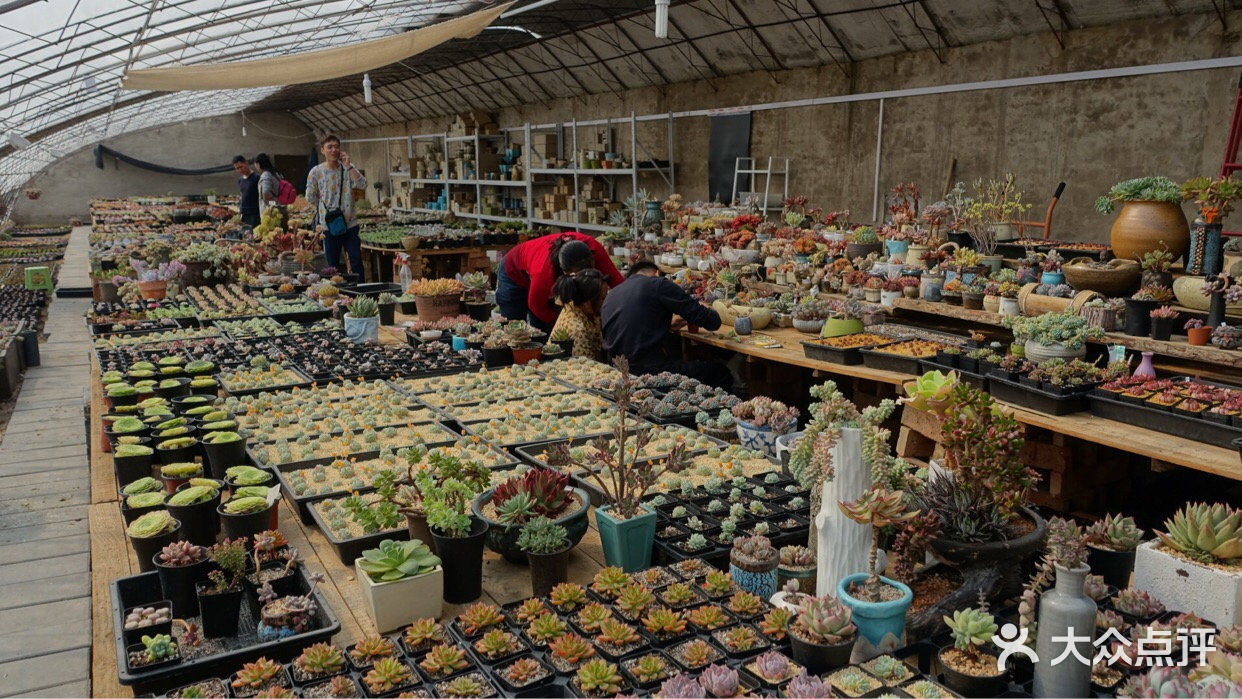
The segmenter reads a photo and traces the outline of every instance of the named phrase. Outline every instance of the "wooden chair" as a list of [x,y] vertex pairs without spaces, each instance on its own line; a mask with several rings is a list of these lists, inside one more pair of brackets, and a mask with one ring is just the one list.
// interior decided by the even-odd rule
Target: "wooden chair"
[[1044,221],[1015,221],[1010,222],[1017,227],[1017,237],[1020,239],[1026,238],[1025,228],[1039,228],[1043,230],[1043,239],[1048,240],[1050,235],[1053,212],[1062,193],[1066,185],[1065,182],[1060,182],[1056,189],[1047,209]]

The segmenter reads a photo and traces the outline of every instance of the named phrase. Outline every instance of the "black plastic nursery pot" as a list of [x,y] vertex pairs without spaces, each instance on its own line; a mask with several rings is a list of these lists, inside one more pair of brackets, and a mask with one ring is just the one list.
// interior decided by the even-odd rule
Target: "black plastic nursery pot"
[[502,367],[512,365],[514,362],[513,352],[508,346],[493,349],[485,348],[482,349],[484,366],[490,368]]
[[805,667],[809,674],[818,675],[848,664],[855,642],[853,638],[848,641],[833,645],[824,645],[812,643],[804,640],[794,633],[787,634],[791,644],[791,654],[794,661]]
[[229,637],[237,635],[243,591],[240,587],[220,593],[207,592],[215,588],[209,583],[197,583],[196,588],[197,601],[200,611],[201,629],[205,638]]
[[175,398],[186,396],[190,393],[189,387],[190,379],[185,377],[176,378],[177,383],[175,386],[165,387],[156,386],[155,390],[155,394],[160,397],[170,401]]
[[159,562],[159,553],[155,554],[152,562],[159,576],[159,581],[164,597],[171,602],[174,618],[185,619],[199,615],[196,584],[207,581],[208,573],[216,567],[214,563],[206,557],[205,547],[199,546],[202,558],[199,562],[184,566],[168,566]]
[[991,697],[998,696],[1007,689],[1006,675],[1002,673],[987,677],[976,676],[961,672],[949,666],[943,659],[944,652],[954,646],[948,646],[941,649],[938,655],[939,663],[943,671],[943,681],[948,688],[966,697]]
[[1125,299],[1124,333],[1133,336],[1148,336],[1151,331],[1151,318],[1150,313],[1157,305],[1155,301],[1147,301],[1131,299]]
[[[156,446],[154,450],[157,462],[163,465],[190,462],[200,453],[201,445],[196,439],[193,443],[183,447],[179,447],[171,449],[166,449]],[[194,436],[192,433],[184,436]]]
[[1150,322],[1151,326],[1150,335],[1152,339],[1166,341],[1170,338],[1176,318],[1153,317]]
[[152,558],[161,551],[163,547],[181,538],[181,524],[175,520],[176,526],[171,530],[155,536],[142,538],[127,535],[138,559],[140,571],[145,572],[155,571],[156,567]]
[[482,555],[488,524],[480,519],[473,518],[470,533],[464,537],[449,537],[441,535],[433,529],[431,533],[443,567],[443,600],[452,604],[459,604],[473,601],[481,596]]
[[224,511],[225,504],[221,503],[217,508],[221,527],[224,537],[229,539],[245,538],[248,551],[253,545],[253,535],[271,529],[271,509],[277,507],[277,503],[272,503],[265,509],[250,513],[242,514],[231,514]]
[[225,470],[230,467],[248,463],[246,451],[246,441],[240,438],[233,441],[216,443],[203,441],[202,445],[210,477],[225,480]]
[[565,582],[567,578],[567,567],[569,555],[573,545],[567,538],[561,550],[548,554],[527,553],[530,568],[533,596],[542,597],[547,596],[556,585]]
[[122,457],[114,456],[114,470],[117,481],[118,487],[139,479],[152,476],[153,454],[138,455]]
[[216,541],[216,537],[220,530],[220,522],[217,511],[222,495],[217,491],[214,497],[204,501],[187,505],[165,504],[166,508],[173,517],[182,523],[183,539],[199,546],[212,546]]
[[466,305],[468,314],[472,320],[479,321],[486,321],[490,319],[494,304],[489,302],[477,303],[473,303],[467,302]]
[[387,303],[383,304],[379,304],[380,325],[390,326],[395,324],[395,303]]
[[1129,585],[1136,558],[1136,550],[1124,551],[1114,551],[1093,546],[1088,544],[1088,563],[1093,573],[1101,575],[1104,579],[1105,583],[1122,590]]

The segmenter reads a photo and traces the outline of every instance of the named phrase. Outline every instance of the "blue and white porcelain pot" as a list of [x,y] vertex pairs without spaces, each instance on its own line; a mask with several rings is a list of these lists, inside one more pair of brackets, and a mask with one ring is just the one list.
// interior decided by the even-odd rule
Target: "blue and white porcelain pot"
[[762,451],[770,457],[774,459],[778,458],[777,449],[777,439],[784,433],[778,433],[768,426],[757,426],[752,423],[739,419],[736,426],[740,444],[745,448]]

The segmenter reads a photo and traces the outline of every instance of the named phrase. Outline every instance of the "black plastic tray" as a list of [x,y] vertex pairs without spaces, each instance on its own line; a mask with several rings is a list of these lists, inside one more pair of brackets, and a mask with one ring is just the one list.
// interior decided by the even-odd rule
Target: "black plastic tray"
[[807,340],[801,340],[805,357],[810,359],[845,365],[856,365],[864,362],[861,350],[879,347],[896,342],[895,338],[888,342],[849,348],[838,348]]
[[[353,539],[343,540],[337,539],[330,528],[325,525],[317,510],[308,504],[306,508],[310,514],[314,524],[320,531],[334,549],[340,561],[347,567],[352,567],[356,558],[362,555],[364,550],[378,547],[379,543],[386,539],[401,541],[408,540],[410,536],[408,526],[402,525],[397,529],[368,534]],[[318,497],[316,501],[327,499],[333,496]]]
[[920,373],[920,363],[927,358],[891,354],[873,350],[864,349],[860,351],[862,355],[864,365],[869,368],[916,375]]
[[[133,687],[134,694],[159,693],[187,684],[214,677],[227,677],[241,665],[264,656],[282,662],[292,661],[306,646],[329,639],[340,631],[341,625],[320,590],[315,591],[317,629],[274,641],[258,642],[235,649],[142,672],[129,672],[123,629],[124,609],[163,600],[157,571],[116,579],[109,585],[112,608],[112,622],[120,684]],[[298,588],[303,593],[310,588],[306,567],[298,564]],[[251,620],[249,605],[242,604],[242,629]]]
[[1230,449],[1235,448],[1232,441],[1242,437],[1242,429],[1202,419],[1189,417],[1172,411],[1166,411],[1126,402],[1092,393],[1088,397],[1091,413],[1100,417],[1115,420],[1140,427]]
[[1053,415],[1064,415],[1082,411],[1088,409],[1087,398],[1089,388],[1069,394],[1060,395],[998,377],[994,374],[990,374],[987,378],[989,385],[988,391],[996,399],[1038,412]]
[[313,382],[301,369],[295,366],[285,366],[286,370],[290,371],[303,379],[302,381],[284,385],[269,386],[260,388],[232,390],[225,389],[225,383],[222,379],[220,374],[213,375],[220,387],[227,396],[245,396],[268,392],[288,391],[297,388],[302,388],[310,386]]

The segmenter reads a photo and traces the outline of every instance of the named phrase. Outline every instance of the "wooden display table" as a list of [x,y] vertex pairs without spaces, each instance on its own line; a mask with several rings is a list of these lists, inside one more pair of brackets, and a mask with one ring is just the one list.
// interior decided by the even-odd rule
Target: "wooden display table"
[[[1150,458],[1157,461],[1189,468],[1237,480],[1242,480],[1242,462],[1237,451],[1231,450],[1098,417],[1085,412],[1061,416],[1048,415],[1001,403],[1023,424]],[[800,342],[813,336],[787,328],[770,328],[757,332],[773,337],[783,344],[778,348],[765,348],[730,340],[717,333],[681,331],[682,338],[688,341],[731,350],[757,359],[816,370],[831,374],[891,384],[900,392],[900,385],[913,379],[913,375],[869,368],[863,365],[846,365],[806,358]]]

